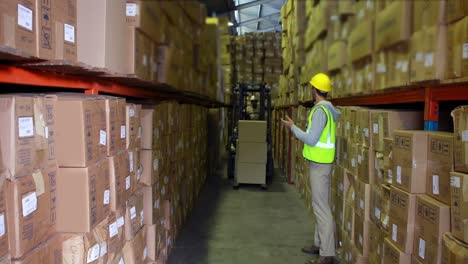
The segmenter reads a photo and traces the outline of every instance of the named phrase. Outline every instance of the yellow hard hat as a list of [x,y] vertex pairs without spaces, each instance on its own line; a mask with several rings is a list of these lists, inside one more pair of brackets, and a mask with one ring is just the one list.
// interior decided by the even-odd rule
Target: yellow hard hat
[[310,82],[311,85],[315,88],[323,92],[327,92],[327,93],[331,91],[330,79],[329,78],[326,74],[322,73],[319,73],[312,77],[312,78]]

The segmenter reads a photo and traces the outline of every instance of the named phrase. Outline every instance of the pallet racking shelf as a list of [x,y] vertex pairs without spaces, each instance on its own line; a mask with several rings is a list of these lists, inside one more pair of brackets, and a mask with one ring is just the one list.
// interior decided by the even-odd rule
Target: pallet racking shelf
[[55,87],[64,90],[68,90],[71,92],[83,92],[86,94],[103,94],[119,96],[140,100],[176,100],[182,103],[189,103],[201,105],[209,107],[226,107],[226,104],[197,93],[178,90],[165,84],[147,82],[135,79],[129,83],[128,79],[117,77],[108,76],[71,74],[64,72],[43,71],[36,69],[30,69],[20,66],[4,65],[0,65],[0,84],[7,85],[22,85],[30,87],[41,88],[40,91],[53,91]]

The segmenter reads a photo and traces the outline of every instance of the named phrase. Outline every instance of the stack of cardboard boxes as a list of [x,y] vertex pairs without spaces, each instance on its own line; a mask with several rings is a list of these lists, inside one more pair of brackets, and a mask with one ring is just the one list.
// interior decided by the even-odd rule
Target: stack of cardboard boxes
[[179,230],[193,205],[206,176],[206,109],[197,106],[168,103],[142,110],[140,105],[126,103],[125,99],[107,96],[87,96],[78,94],[32,95],[5,95],[0,97],[0,120],[5,126],[0,133],[1,152],[0,181],[0,248],[2,263],[55,263],[57,259],[61,262],[94,263],[122,263],[165,262]]
[[238,183],[257,184],[266,184],[266,172],[267,152],[266,133],[267,125],[265,121],[253,121],[239,120],[239,136],[237,144],[236,165],[236,180]]

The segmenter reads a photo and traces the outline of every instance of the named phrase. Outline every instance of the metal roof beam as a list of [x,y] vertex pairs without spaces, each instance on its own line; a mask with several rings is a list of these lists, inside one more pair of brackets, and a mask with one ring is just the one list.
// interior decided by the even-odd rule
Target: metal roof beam
[[279,12],[253,19],[248,20],[233,24],[232,27],[238,27],[244,25],[253,23],[265,20],[269,20],[274,17],[280,15],[280,12]]
[[234,6],[234,8],[230,11],[240,10],[263,4],[275,1],[276,0],[258,0],[254,1],[247,3]]

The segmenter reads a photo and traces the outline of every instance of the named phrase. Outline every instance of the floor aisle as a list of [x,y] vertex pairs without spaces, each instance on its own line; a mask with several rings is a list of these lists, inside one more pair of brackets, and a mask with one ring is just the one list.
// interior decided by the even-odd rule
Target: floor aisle
[[209,178],[195,207],[188,221],[183,229],[169,258],[168,264],[286,264],[304,263],[308,259],[307,255],[301,253],[300,249],[307,241],[311,243],[313,236],[313,231],[311,222],[304,204],[294,186],[287,184],[277,177],[267,191],[262,191],[258,186],[242,187],[238,190],[232,190],[232,183],[223,176],[214,176]]

